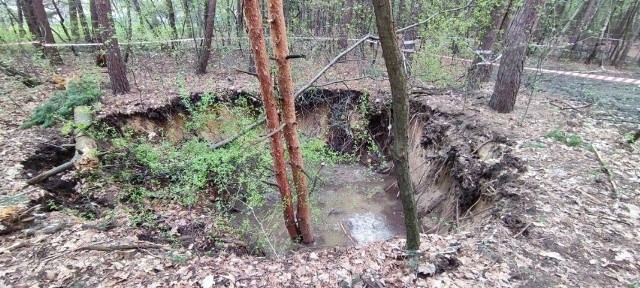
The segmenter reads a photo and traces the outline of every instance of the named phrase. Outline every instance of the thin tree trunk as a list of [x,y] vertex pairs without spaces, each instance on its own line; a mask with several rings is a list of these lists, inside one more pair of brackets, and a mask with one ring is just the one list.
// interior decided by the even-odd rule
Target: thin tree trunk
[[592,21],[595,15],[598,8],[596,0],[588,0],[584,6],[584,11],[581,12],[581,16],[572,33],[572,39],[570,40],[574,42],[571,51],[575,52],[579,50],[581,38],[583,33],[588,27]]
[[[16,27],[17,25],[19,29],[22,29],[22,32],[17,32],[20,33],[24,32],[24,30],[22,27],[21,23],[22,23],[20,18],[19,17],[19,16],[14,15],[13,11],[8,7],[7,3],[3,0],[1,0],[2,4],[5,8],[7,12],[11,27],[12,27],[14,33],[16,33]],[[19,9],[18,11],[18,15],[20,13]]]
[[241,37],[243,33],[244,27],[243,28],[244,20],[243,5],[242,0],[236,0],[236,21],[237,37]]
[[[497,4],[493,9],[491,13],[492,21],[491,26],[489,26],[484,34],[479,50],[486,51],[493,51],[494,47],[497,42],[498,34],[502,24],[507,16],[510,5],[505,6],[501,4]],[[483,63],[483,58],[478,55],[474,60],[468,71],[467,82],[469,89],[475,90],[479,88],[479,84],[490,80],[493,65],[487,63]],[[487,56],[491,56],[493,52],[487,54]]]
[[625,65],[629,52],[634,43],[635,43],[636,39],[640,38],[640,23],[634,23],[635,27],[631,33],[625,35],[624,41],[623,48],[620,49],[621,52],[617,54],[615,59],[613,63],[616,67],[621,68]]
[[489,102],[489,106],[493,109],[501,113],[507,113],[513,110],[520,86],[528,44],[537,22],[538,12],[539,7],[544,3],[544,0],[525,0],[524,4],[513,20],[509,28],[506,38],[506,49],[503,55],[498,71],[497,79],[493,93]]
[[[52,0],[52,3],[57,14],[59,18],[61,26],[65,35],[69,41],[69,42],[73,42],[73,38],[70,35],[64,23],[64,19],[60,10],[55,0]],[[71,46],[71,49],[74,55],[77,56],[78,56],[78,54],[75,48],[76,47]]]
[[624,62],[631,47],[634,43],[636,37],[639,32],[638,27],[640,27],[640,24],[637,23],[638,19],[640,1],[635,1],[637,2],[631,4],[627,11],[623,20],[620,27],[617,29],[619,32],[617,37],[623,39],[618,44],[612,54],[612,64],[617,67],[621,67]]
[[29,0],[18,0],[24,14],[25,20],[26,18],[27,25],[32,37],[37,41],[42,41],[42,33],[38,24],[33,7]]
[[[585,64],[590,64],[598,58],[598,54],[602,54],[601,53],[600,49],[604,41],[603,39],[609,29],[610,25],[611,18],[615,10],[613,6],[611,6],[609,10],[608,14],[606,18],[602,29],[601,30],[599,37],[596,42],[596,43],[593,48],[592,51],[585,61]],[[599,64],[602,65],[602,59]]]
[[343,15],[342,20],[341,18],[340,33],[340,38],[338,43],[341,49],[346,49],[348,46],[348,33],[350,29],[349,29],[351,25],[350,24],[352,20],[353,10],[353,1],[355,0],[346,0],[345,7],[346,11]]
[[272,85],[267,52],[262,25],[262,18],[260,13],[258,0],[244,0],[244,13],[246,18],[252,52],[255,58],[256,69],[260,84],[261,94],[267,120],[267,126],[270,133],[271,154],[273,158],[277,184],[279,189],[283,206],[283,214],[286,228],[292,241],[297,241],[300,235],[295,219],[292,195],[287,178],[286,165],[281,134],[276,131],[280,128],[277,107],[273,94]]
[[289,60],[286,58],[289,54],[288,47],[283,6],[282,0],[270,0],[268,6],[270,19],[271,35],[278,72],[278,84],[282,106],[282,114],[283,122],[285,122],[284,135],[288,148],[291,169],[297,196],[297,221],[302,237],[302,243],[309,244],[314,243],[314,237],[311,222],[311,215],[309,206],[307,178],[304,172],[304,165],[297,128],[295,105],[294,91]]
[[24,28],[24,13],[22,7],[21,0],[16,0],[17,14],[17,21],[19,26],[18,28],[20,37],[24,37],[26,33],[26,32]]
[[196,70],[196,74],[200,75],[205,74],[211,52],[211,45],[213,36],[215,20],[216,4],[217,0],[208,0],[206,17],[205,18],[205,31],[203,45],[198,56],[198,62]]
[[110,78],[112,89],[114,94],[122,94],[130,91],[130,87],[127,78],[126,71],[121,54],[111,16],[111,8],[109,0],[95,0],[95,6],[98,18],[99,26],[99,31],[101,31],[101,37],[104,41],[104,46],[106,50],[105,58]]
[[80,20],[80,25],[82,28],[85,43],[89,43],[93,41],[90,40],[92,39],[89,26],[82,6],[82,2],[79,0],[74,0],[72,1],[77,1],[76,7],[79,20]]
[[409,105],[406,75],[402,63],[400,51],[397,43],[392,20],[392,16],[390,4],[389,0],[374,0],[374,9],[377,27],[380,37],[383,54],[391,88],[392,97],[393,129],[393,153],[394,171],[400,191],[403,208],[407,238],[407,250],[414,251],[419,250],[420,240],[417,212],[413,189],[410,177],[408,148],[409,144],[408,129],[409,131]]
[[68,3],[68,10],[70,26],[71,34],[73,37],[73,41],[79,41],[80,39],[79,23],[78,16],[78,11],[77,6],[79,2],[79,0],[69,0]]
[[[33,9],[38,25],[41,29],[42,34],[43,38],[45,44],[55,44],[54,38],[42,0],[32,0]],[[45,46],[44,48],[45,54],[49,60],[52,65],[62,65],[63,63],[62,59],[57,48],[52,46]]]
[[92,42],[97,43],[98,43],[102,42],[101,33],[99,30],[98,18],[96,4],[96,0],[89,0],[91,21],[92,31],[94,38]]
[[178,37],[176,25],[176,21],[175,10],[173,5],[172,0],[165,0],[166,6],[167,6],[169,21],[169,25],[171,29],[173,39],[177,39]]

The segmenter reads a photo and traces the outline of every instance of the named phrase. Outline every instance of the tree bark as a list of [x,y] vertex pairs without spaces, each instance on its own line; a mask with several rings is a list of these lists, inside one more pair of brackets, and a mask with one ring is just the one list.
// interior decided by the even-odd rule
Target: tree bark
[[236,6],[236,21],[237,37],[241,37],[244,29],[243,23],[244,25],[243,1],[241,0],[235,0],[237,1]]
[[[493,51],[493,50],[498,38],[498,34],[501,29],[503,24],[508,17],[510,6],[513,1],[511,0],[507,6],[499,3],[493,9],[491,13],[492,22],[484,34],[482,40],[479,50],[489,51]],[[478,54],[468,71],[468,76],[467,84],[470,89],[474,90],[479,88],[480,83],[489,82],[493,66],[494,65],[483,63],[482,65],[483,59]]]
[[101,33],[99,30],[98,18],[98,14],[96,6],[96,0],[90,0],[89,2],[92,31],[94,37],[92,42],[97,43],[103,42],[102,41],[101,37]]
[[489,102],[489,106],[493,109],[501,113],[509,113],[513,110],[520,86],[528,44],[532,33],[536,26],[538,14],[537,10],[544,2],[544,0],[526,0],[514,18],[509,28],[506,38],[506,49],[503,55],[498,71],[497,79],[493,93]]
[[[596,42],[590,54],[585,61],[585,64],[590,64],[597,59],[599,54],[604,53],[601,51],[601,47],[604,42],[603,40],[604,36],[609,32],[611,19],[613,14],[616,9],[612,4],[609,8],[609,11],[599,35],[599,37]],[[601,58],[600,64],[603,64]]]
[[127,78],[126,71],[113,25],[111,13],[110,0],[95,0],[95,6],[98,18],[99,27],[99,31],[101,31],[101,38],[104,42],[104,46],[106,50],[105,54],[106,62],[110,78],[111,86],[114,94],[122,94],[130,91],[130,87]]
[[21,0],[16,0],[17,16],[17,18],[19,34],[20,37],[24,37],[26,33],[25,29],[24,28],[24,13],[22,7]]
[[68,3],[68,10],[70,26],[70,30],[71,34],[73,37],[73,41],[79,41],[80,39],[79,23],[77,6],[79,2],[79,0],[69,0]]
[[206,17],[205,18],[205,31],[203,45],[200,50],[198,57],[198,62],[196,70],[196,74],[200,75],[205,74],[211,52],[211,47],[214,29],[215,21],[216,4],[217,0],[208,0]]
[[34,10],[29,0],[18,0],[18,4],[19,2],[21,7],[24,14],[24,17],[26,20],[28,28],[33,38],[37,41],[42,41],[42,34],[39,26],[37,22]]
[[419,250],[420,240],[417,212],[413,189],[410,177],[408,148],[409,144],[408,129],[409,131],[409,102],[408,98],[406,74],[403,68],[401,56],[393,26],[391,9],[389,0],[374,0],[374,10],[376,18],[376,22],[382,48],[383,55],[391,87],[392,98],[393,128],[393,153],[394,171],[400,191],[403,208],[407,238],[407,250],[414,251]]
[[171,29],[173,39],[177,39],[178,37],[176,25],[176,21],[175,10],[173,5],[172,0],[165,0],[166,6],[167,6],[169,22],[169,25]]
[[295,219],[292,195],[287,178],[286,165],[283,148],[281,134],[277,132],[280,126],[278,115],[278,111],[275,100],[273,96],[272,83],[270,72],[267,52],[262,25],[262,18],[260,13],[258,0],[244,0],[244,13],[246,18],[252,52],[255,58],[256,70],[260,84],[261,94],[267,120],[267,126],[270,133],[271,154],[274,162],[274,168],[276,176],[276,180],[283,205],[283,214],[286,228],[292,241],[297,241],[300,235]]
[[289,54],[288,47],[283,6],[282,0],[269,0],[269,12],[271,33],[278,73],[278,84],[282,106],[282,117],[285,124],[284,131],[284,135],[288,148],[293,179],[296,190],[297,198],[297,221],[302,237],[302,243],[309,244],[314,243],[314,237],[311,222],[311,215],[309,206],[307,178],[304,172],[304,165],[297,128],[294,91],[289,60],[286,58]]
[[574,28],[570,41],[574,42],[571,51],[574,52],[578,51],[580,46],[580,42],[583,33],[588,27],[592,21],[596,13],[597,9],[597,4],[596,0],[589,0],[583,6],[584,10],[580,14],[580,19]]
[[634,43],[639,32],[640,24],[637,22],[640,9],[640,1],[636,1],[630,5],[620,25],[616,30],[619,32],[613,35],[621,35],[619,36],[613,36],[623,39],[616,46],[611,58],[613,66],[620,68],[624,63],[631,47]]
[[76,7],[78,15],[82,29],[84,38],[85,43],[92,43],[91,39],[92,39],[88,23],[80,0],[71,0],[73,1],[77,1]]
[[[34,14],[37,21],[38,26],[41,28],[42,38],[45,44],[55,44],[54,38],[42,0],[33,0],[32,2]],[[52,46],[45,46],[44,49],[46,57],[47,57],[52,65],[62,65],[63,63],[62,59],[57,48]]]
[[353,1],[355,0],[346,0],[345,7],[346,11],[343,15],[342,20],[341,18],[340,33],[340,38],[338,42],[339,45],[341,49],[346,49],[348,46],[348,34],[353,13]]

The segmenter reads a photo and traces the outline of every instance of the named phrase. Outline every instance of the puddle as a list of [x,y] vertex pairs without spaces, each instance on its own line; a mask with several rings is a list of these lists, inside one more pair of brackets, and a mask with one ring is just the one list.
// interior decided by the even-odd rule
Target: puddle
[[393,176],[378,174],[365,167],[358,165],[336,165],[330,168],[323,174],[325,183],[318,189],[317,194],[313,197],[317,205],[318,212],[313,214],[317,218],[315,229],[318,239],[318,245],[337,246],[359,245],[382,240],[386,240],[398,235],[404,235],[404,222],[400,199],[396,198],[397,190],[394,185],[395,180]]
[[[324,168],[315,190],[311,193],[312,202],[313,226],[316,239],[314,246],[351,246],[386,240],[405,233],[401,202],[397,195],[397,188],[394,184],[395,180],[393,176],[377,174],[366,167],[359,165],[347,165],[339,164]],[[280,212],[274,212],[279,199],[274,191],[269,198],[267,207],[255,211],[255,216],[242,213],[236,220],[239,224],[243,219],[250,219],[253,224],[249,237],[253,242],[258,241],[272,251],[265,251],[268,255],[275,252],[279,254],[290,248],[290,243]],[[262,219],[259,225],[256,218]]]

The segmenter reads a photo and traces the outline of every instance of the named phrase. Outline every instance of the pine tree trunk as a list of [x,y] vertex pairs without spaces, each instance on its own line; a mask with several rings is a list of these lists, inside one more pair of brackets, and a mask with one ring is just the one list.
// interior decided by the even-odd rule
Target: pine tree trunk
[[[32,2],[34,14],[38,25],[41,28],[42,38],[45,44],[55,44],[54,38],[42,0],[33,0]],[[46,57],[47,57],[52,65],[62,65],[63,63],[62,59],[57,48],[52,46],[45,46],[44,49]]]
[[[604,42],[602,39],[608,32],[610,28],[610,24],[612,16],[615,10],[615,7],[611,6],[600,33],[598,38],[590,54],[585,61],[585,64],[590,64],[597,60],[599,54],[602,54],[601,47]],[[601,59],[600,64],[601,65],[603,64]]]
[[236,25],[237,37],[241,37],[243,34],[244,26],[244,20],[243,5],[242,0],[235,0],[237,1],[236,8]]
[[169,25],[171,29],[173,39],[177,39],[178,37],[176,25],[176,21],[175,10],[173,5],[172,0],[165,0],[165,3],[168,11]]
[[77,5],[79,2],[79,0],[69,0],[68,6],[68,10],[70,26],[70,30],[72,37],[73,41],[79,41],[80,39],[79,23],[78,16],[78,12]]
[[200,50],[198,57],[198,62],[196,70],[196,74],[200,75],[205,74],[211,52],[211,47],[214,29],[215,20],[216,4],[217,0],[208,0],[206,17],[205,20],[205,31],[203,45]]
[[494,91],[489,102],[489,106],[493,109],[501,113],[509,113],[513,110],[520,86],[528,44],[536,24],[538,15],[537,11],[544,2],[544,0],[525,0],[523,5],[515,16],[509,28],[506,38],[506,49],[501,60],[495,85]]
[[278,109],[274,98],[273,91],[272,79],[270,74],[269,63],[262,24],[262,18],[260,13],[258,0],[244,0],[243,4],[249,35],[251,48],[255,59],[255,66],[259,80],[262,99],[267,121],[267,126],[270,133],[271,154],[273,158],[277,185],[278,185],[283,205],[283,214],[286,228],[292,241],[297,241],[300,235],[295,219],[293,207],[293,199],[287,178],[286,165],[282,140],[282,135],[277,132],[280,126],[278,115]]
[[282,106],[282,117],[285,124],[284,131],[284,135],[288,148],[294,185],[296,189],[297,201],[297,221],[302,237],[302,242],[306,244],[310,244],[314,242],[314,237],[311,222],[311,215],[309,207],[309,195],[306,175],[304,173],[304,165],[297,128],[294,91],[289,60],[286,58],[289,54],[288,49],[287,37],[282,0],[269,0],[269,13],[271,33],[278,73],[278,84]]
[[106,50],[105,56],[111,84],[112,88],[114,94],[122,94],[130,91],[130,87],[127,78],[126,71],[113,25],[111,11],[110,0],[95,0],[96,13],[98,17],[99,29],[101,32],[101,38],[104,42],[104,46]]
[[77,2],[76,7],[79,20],[83,32],[84,40],[87,43],[91,43],[92,39],[89,26],[82,6],[82,2],[79,0],[71,0]]
[[620,32],[617,32],[618,37],[622,39],[616,47],[616,48],[612,54],[612,64],[617,67],[623,66],[629,51],[631,47],[634,43],[638,33],[640,33],[638,28],[640,27],[640,23],[638,23],[638,17],[640,9],[640,1],[635,1],[637,2],[631,4],[627,11],[623,20],[620,27],[616,30]]
[[102,42],[101,33],[99,29],[98,18],[96,4],[96,0],[89,0],[90,12],[92,31],[94,38],[92,42],[97,43],[98,43]]
[[408,148],[409,144],[408,129],[409,131],[409,104],[407,88],[406,75],[402,65],[401,54],[397,43],[393,25],[390,3],[388,0],[374,0],[374,10],[384,58],[392,93],[393,133],[393,153],[394,171],[400,191],[403,208],[407,238],[407,250],[414,251],[419,250],[420,240],[417,212],[413,189],[410,177]]
[[580,43],[583,33],[588,27],[592,21],[598,9],[596,0],[589,0],[583,5],[584,10],[580,14],[580,20],[576,24],[572,33],[571,40],[574,44],[572,47],[571,51],[575,53],[579,51]]
[[[501,27],[508,15],[512,0],[507,6],[499,4],[494,7],[491,13],[492,21],[491,26],[489,26],[483,36],[479,50],[488,51],[493,51],[493,50],[498,38],[498,34],[502,27]],[[468,71],[468,76],[467,84],[469,88],[473,90],[478,89],[481,83],[488,82],[490,79],[493,65],[481,62],[484,60],[479,56],[477,56]]]
[[17,16],[17,18],[19,34],[20,37],[24,37],[26,33],[25,29],[24,28],[24,16],[23,18],[24,13],[22,7],[22,1],[20,0],[16,0]]
[[340,38],[338,42],[339,45],[341,49],[346,49],[348,46],[348,35],[349,29],[351,25],[350,24],[352,20],[353,10],[353,1],[355,0],[346,0],[345,7],[346,11],[343,15],[342,20],[341,18],[340,33]]
[[39,26],[37,22],[34,10],[29,0],[18,0],[20,4],[21,10],[23,11],[25,20],[26,20],[28,28],[33,38],[37,41],[42,41],[42,34]]

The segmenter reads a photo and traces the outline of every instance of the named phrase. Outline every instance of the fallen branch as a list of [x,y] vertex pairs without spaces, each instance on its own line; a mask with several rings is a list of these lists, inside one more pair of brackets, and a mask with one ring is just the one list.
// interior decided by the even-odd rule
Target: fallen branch
[[78,248],[74,251],[91,251],[89,250],[98,251],[109,252],[125,250],[150,249],[155,249],[168,250],[169,248],[160,245],[150,244],[141,244],[137,245],[129,244],[123,245],[92,245]]
[[529,223],[516,234],[512,237],[515,238],[516,238],[525,232],[532,223],[531,221],[530,223]]
[[31,76],[23,72],[19,71],[5,63],[1,61],[0,62],[0,71],[1,71],[8,76],[15,77],[19,78],[22,83],[26,86],[30,88],[37,86],[43,83],[43,82],[38,80]]
[[53,168],[47,171],[43,172],[27,181],[27,184],[32,185],[39,183],[49,178],[50,177],[69,170],[73,168],[74,167],[74,163],[80,158],[78,153],[71,160],[63,164]]
[[356,243],[354,240],[349,234],[346,230],[342,222],[341,221],[340,227],[341,225],[342,230],[347,237],[352,243],[352,244],[357,245],[357,241]]
[[294,98],[298,98],[305,91],[310,87],[330,68],[338,62],[341,58],[367,40],[372,39],[377,39],[377,37],[370,35],[372,34],[367,34],[358,40],[353,44],[349,47],[343,51],[334,58],[333,58],[331,62],[321,69],[321,71],[311,80],[294,94]]
[[69,161],[42,173],[28,180],[26,184],[34,185],[60,173],[67,171],[75,167],[77,169],[81,171],[85,170],[89,170],[97,167],[99,163],[97,149],[97,145],[94,139],[83,131],[81,128],[88,127],[91,123],[92,116],[90,108],[87,106],[79,106],[74,109],[74,121],[77,128],[75,130],[75,147],[76,151],[74,157]]
[[231,137],[216,143],[209,146],[210,149],[216,149],[228,144],[245,135],[262,124],[266,121],[266,117],[261,119],[248,126],[241,131],[239,132],[235,135]]
[[[587,108],[593,105],[593,103],[591,103],[581,106],[576,107],[564,101],[558,100],[553,100],[549,102],[551,105],[556,107],[562,110],[572,109],[577,111],[580,109]],[[566,106],[556,104],[555,102],[558,102],[565,105]]]
[[235,68],[235,71],[241,73],[247,74],[255,77],[257,77],[259,76],[255,73],[247,71],[237,68]]
[[284,128],[285,124],[283,123],[275,130],[271,132],[264,136],[263,136],[256,141],[255,142],[256,144],[265,140],[277,133],[281,131]]
[[609,184],[610,183],[613,194],[616,199],[619,197],[619,193],[616,185],[614,181],[613,180],[613,174],[606,164],[603,160],[598,150],[594,144],[592,144],[592,147],[597,159],[601,165],[602,168],[606,173]]

